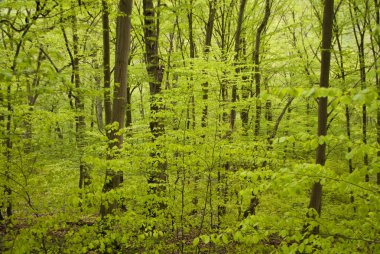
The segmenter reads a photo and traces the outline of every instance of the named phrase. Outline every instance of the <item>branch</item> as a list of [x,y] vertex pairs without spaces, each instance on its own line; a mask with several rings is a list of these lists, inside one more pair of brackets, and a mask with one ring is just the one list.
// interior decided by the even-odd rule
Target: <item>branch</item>
[[294,97],[290,97],[292,98],[289,98],[287,103],[280,114],[277,119],[271,135],[268,139],[269,143],[272,143],[273,138],[276,136],[280,123],[282,119],[286,112],[286,111],[289,107],[294,99]]
[[55,64],[51,58],[45,50],[41,47],[40,48],[41,52],[42,52],[52,65],[55,70],[57,73],[61,73],[64,69],[72,65],[71,64],[71,63],[66,65],[59,69]]

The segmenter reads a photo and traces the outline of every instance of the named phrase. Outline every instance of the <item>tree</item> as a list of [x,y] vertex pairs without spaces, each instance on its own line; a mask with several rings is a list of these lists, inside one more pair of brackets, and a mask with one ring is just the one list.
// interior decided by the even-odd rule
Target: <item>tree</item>
[[[332,41],[332,30],[334,15],[334,0],[325,0],[324,5],[323,17],[322,34],[321,60],[320,79],[320,88],[329,88],[330,65]],[[327,96],[318,99],[318,129],[317,133],[318,137],[323,137],[327,135],[327,127],[328,115],[327,110],[328,104],[328,100]],[[315,182],[313,185],[311,194],[310,199],[309,208],[315,210],[319,215],[321,214],[322,196],[322,184],[319,182]],[[323,167],[326,161],[326,142],[319,143],[316,151],[315,163]],[[315,234],[319,233],[319,226],[314,226],[311,231]]]
[[[151,115],[149,125],[152,136],[152,141],[154,146],[150,155],[153,159],[152,169],[150,170],[148,179],[149,189],[150,192],[158,196],[163,196],[166,189],[167,177],[166,166],[166,160],[163,156],[159,142],[159,138],[164,135],[165,131],[163,120],[159,115],[163,110],[163,108],[161,104],[162,100],[160,97],[164,68],[161,64],[160,66],[158,48],[159,50],[159,34],[160,28],[158,16],[158,10],[155,8],[152,0],[143,0],[144,27],[145,57],[146,69],[149,76],[150,106],[150,113]],[[155,209],[163,209],[166,205],[161,201],[156,203],[156,207],[152,206],[149,210],[152,215],[156,214]]]
[[[205,29],[206,30],[205,39],[204,49],[203,50],[205,59],[207,60],[211,47],[212,38],[214,26],[216,11],[216,6],[217,0],[209,0],[208,3],[209,14]],[[207,126],[208,108],[207,104],[208,96],[208,86],[209,86],[208,82],[204,82],[202,85],[202,90],[203,94],[202,97],[206,104],[203,108],[202,113],[201,127],[205,127]]]
[[[246,4],[246,0],[241,0],[240,3],[238,18],[237,27],[235,37],[235,61],[239,64],[238,62],[240,57],[241,47],[241,36],[244,13]],[[236,111],[234,107],[231,111],[230,116],[230,126],[232,130],[234,129],[236,116]],[[237,88],[236,84],[234,85],[233,85],[231,94],[232,96],[232,103],[235,103],[237,99]],[[248,116],[245,116],[244,113],[242,117],[244,125],[247,125]],[[237,75],[240,71],[240,69],[238,66],[236,69]]]
[[[133,0],[120,0],[118,9],[120,13],[117,19],[116,42],[114,80],[115,83],[114,88],[111,124],[112,122],[109,138],[109,152],[107,156],[107,160],[111,160],[118,156],[119,151],[122,147],[123,143],[123,130],[125,126],[126,105],[127,91],[128,59],[130,54],[131,34],[131,17]],[[122,171],[111,168],[106,170],[105,182],[103,188],[103,192],[107,192],[118,187],[123,181]],[[103,201],[100,210],[102,217],[103,217],[112,212],[118,205],[117,201],[110,203],[107,201]],[[108,68],[106,64],[104,68]]]
[[256,110],[255,127],[255,131],[254,129],[255,136],[259,136],[260,131],[261,115],[261,103],[259,100],[261,92],[261,84],[260,61],[260,55],[261,37],[266,28],[268,21],[270,16],[271,4],[270,0],[266,0],[265,3],[265,13],[262,21],[258,28],[256,33],[255,44],[254,55],[253,53],[254,65],[255,90],[256,102]]

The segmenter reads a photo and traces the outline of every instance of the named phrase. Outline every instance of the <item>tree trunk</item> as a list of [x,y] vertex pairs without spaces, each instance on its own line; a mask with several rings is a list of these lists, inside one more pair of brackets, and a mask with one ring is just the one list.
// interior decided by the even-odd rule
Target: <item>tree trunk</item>
[[[380,39],[378,36],[377,39],[373,39],[376,43],[376,45],[373,45],[373,53],[375,61],[376,72],[375,76],[376,80],[376,85],[378,96],[378,100],[380,100],[380,79],[378,69],[379,71],[380,66],[379,66],[380,46]],[[377,27],[380,27],[380,4],[378,0],[374,0],[375,6],[376,23]],[[377,111],[377,126],[376,124],[377,132],[377,143],[379,147],[380,145],[380,108],[378,108]],[[380,172],[378,172],[377,175],[377,184],[380,185]],[[376,156],[380,157],[380,150],[379,149]],[[376,47],[377,45],[377,49],[376,51]]]
[[[217,0],[210,0],[209,3],[209,13],[208,20],[206,26],[206,34],[205,41],[204,56],[207,61],[208,58],[208,54],[210,51],[213,30],[216,11],[216,4]],[[208,98],[208,92],[209,82],[207,81],[202,84],[202,91],[203,93],[202,98],[204,101],[205,105],[202,111],[202,115],[201,124],[202,128],[207,126],[208,108],[207,102]]]
[[[130,53],[131,35],[131,14],[132,12],[133,0],[120,0],[119,5],[119,10],[120,14],[117,18],[116,43],[115,61],[114,80],[115,84],[114,91],[112,113],[111,123],[116,123],[117,127],[112,128],[109,135],[109,153],[106,159],[111,160],[118,156],[118,154],[112,151],[115,146],[119,149],[121,149],[123,144],[123,134],[119,133],[125,126],[126,107],[127,95],[127,87],[128,61]],[[118,171],[112,168],[106,170],[105,182],[103,188],[103,192],[107,192],[118,187],[123,181],[123,175],[121,171]],[[111,205],[110,203],[106,204],[104,200],[100,210],[102,217],[108,214],[118,207],[117,201],[114,201]]]
[[[146,66],[147,71],[149,75],[149,83],[151,99],[150,104],[151,117],[149,125],[150,125],[150,130],[152,134],[152,140],[155,144],[155,147],[150,156],[154,159],[152,170],[149,173],[148,183],[149,185],[149,191],[159,196],[163,195],[166,188],[167,177],[166,168],[166,162],[160,150],[161,148],[159,142],[155,141],[164,134],[165,130],[162,119],[158,115],[163,109],[160,104],[161,100],[159,97],[161,92],[161,85],[163,77],[163,66],[160,66],[159,62],[158,49],[159,25],[152,0],[143,0],[144,26],[144,31]],[[154,216],[154,208],[162,209],[166,205],[162,202],[156,202],[157,207],[151,207],[151,212]]]
[[[109,8],[106,0],[102,0],[102,17],[103,39],[103,61],[104,95],[104,99],[105,121],[105,125],[109,125],[111,122],[112,115],[110,92],[110,38],[109,15]],[[107,134],[108,136],[108,131]]]
[[260,25],[257,30],[256,35],[255,47],[254,52],[254,65],[255,65],[254,69],[256,100],[256,113],[254,136],[258,137],[260,132],[261,117],[261,113],[262,109],[260,99],[261,88],[261,84],[260,61],[260,55],[261,37],[264,32],[266,28],[267,23],[269,19],[271,10],[271,4],[270,0],[266,0],[265,3],[265,12],[264,17]]
[[[190,9],[187,15],[188,20],[189,38],[189,46],[191,63],[191,67],[193,70],[193,61],[195,57],[195,45],[193,31],[193,9],[192,4],[193,6],[193,0],[190,0]],[[191,96],[189,106],[187,109],[187,129],[189,129],[191,125],[194,130],[196,125],[195,118],[195,98],[193,92],[193,77],[190,77],[189,92],[191,91]],[[191,112],[191,118],[190,115],[190,110]]]
[[[330,61],[331,57],[332,28],[334,15],[334,0],[325,0],[324,5],[323,19],[322,30],[322,45],[321,60],[320,83],[321,88],[329,88]],[[328,104],[328,97],[320,97],[318,103],[318,130],[317,134],[319,138],[327,135],[327,124],[328,114],[327,110]],[[320,182],[315,182],[313,185],[308,208],[313,209],[318,212],[319,217],[321,213],[322,195],[322,186]],[[323,166],[325,165],[326,157],[326,144],[325,143],[319,144],[316,150],[316,164]],[[315,226],[312,230],[312,234],[319,234],[319,226]],[[308,215],[310,216],[310,212]]]
[[[335,24],[336,24],[333,29],[338,48],[339,58],[337,56],[337,62],[339,66],[340,73],[342,81],[345,82],[346,78],[346,72],[344,67],[342,41],[340,40],[339,27],[337,27],[337,21],[335,16],[334,18]],[[351,141],[351,126],[350,113],[350,109],[348,105],[346,105],[345,109],[346,129],[346,133],[349,141]],[[349,172],[351,173],[353,172],[353,168],[352,159],[348,159],[348,164]],[[352,149],[350,146],[346,149],[348,153],[351,153]],[[350,198],[353,199],[353,197]]]
[[79,64],[79,41],[77,28],[78,24],[75,10],[76,6],[76,1],[72,1],[72,7],[74,12],[71,18],[72,31],[73,35],[73,55],[72,68],[74,80],[75,90],[75,105],[76,115],[75,119],[76,123],[76,141],[80,156],[80,161],[79,188],[81,189],[90,184],[90,178],[89,174],[88,169],[83,161],[83,151],[85,144],[84,135],[86,126],[85,122],[83,97],[83,93],[81,90],[81,86]]
[[[366,0],[365,3],[366,8],[361,11],[354,1],[349,1],[350,13],[353,24],[353,30],[356,43],[358,51],[359,65],[360,76],[361,88],[364,90],[366,87],[366,77],[365,54],[365,36],[367,23],[368,9],[368,0]],[[367,108],[366,104],[362,104],[362,141],[364,145],[367,145]],[[368,173],[369,160],[368,155],[365,151],[363,159],[364,164],[367,168]],[[359,17],[364,15],[363,20],[362,26],[359,21]],[[368,182],[369,180],[369,176],[366,172],[365,181]]]
[[[271,4],[270,0],[265,0],[265,12],[264,17],[258,29],[257,28],[255,47],[254,56],[255,72],[256,94],[256,110],[255,133],[255,137],[258,138],[260,129],[261,108],[261,104],[259,100],[260,92],[260,88],[261,84],[260,83],[261,77],[259,65],[260,64],[259,57],[261,40],[261,36],[266,28],[267,23],[269,19],[271,10]],[[249,207],[245,210],[244,215],[244,219],[250,215],[254,215],[256,206],[259,204],[259,200],[257,196],[252,191]]]
[[[239,74],[241,70],[239,66],[240,53],[241,49],[241,38],[242,26],[244,15],[245,8],[246,4],[246,0],[241,0],[240,3],[236,32],[235,39],[235,61],[236,69],[235,67],[236,74]],[[232,89],[231,96],[232,96],[231,100],[233,105],[232,108],[230,115],[230,129],[234,131],[236,116],[236,112],[235,105],[234,105],[237,99],[237,83],[233,84]]]

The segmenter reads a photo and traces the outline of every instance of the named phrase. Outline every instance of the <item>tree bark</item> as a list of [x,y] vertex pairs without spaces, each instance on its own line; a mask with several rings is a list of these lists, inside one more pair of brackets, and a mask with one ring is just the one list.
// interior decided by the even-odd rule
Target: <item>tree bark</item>
[[255,84],[256,108],[256,113],[254,136],[258,137],[260,132],[261,118],[261,113],[262,109],[260,100],[261,88],[261,84],[260,61],[260,55],[261,37],[264,32],[266,28],[267,23],[269,19],[271,11],[271,4],[270,0],[266,0],[265,3],[265,12],[264,17],[259,27],[258,28],[256,33],[255,48],[253,56],[254,58],[254,66],[255,64],[254,71]]
[[[159,96],[161,92],[161,86],[163,78],[163,66],[160,66],[158,53],[159,25],[155,12],[154,4],[152,0],[143,0],[144,26],[145,53],[146,61],[146,67],[149,77],[149,84],[151,100],[150,103],[151,118],[149,124],[153,143],[155,143],[155,147],[151,153],[151,156],[154,160],[152,169],[149,173],[148,181],[149,187],[149,191],[159,196],[163,195],[166,188],[167,177],[166,168],[166,163],[165,159],[161,153],[161,149],[160,145],[156,140],[163,135],[165,131],[164,125],[162,119],[157,115],[164,109],[160,104],[161,100]],[[165,205],[163,202],[156,202],[157,207],[151,207],[151,213],[155,215],[154,208],[162,209]]]
[[[187,15],[188,20],[189,38],[189,46],[191,63],[191,67],[193,70],[193,61],[195,57],[195,45],[193,31],[193,9],[192,4],[193,6],[193,0],[190,0],[190,9]],[[189,106],[187,109],[187,129],[191,129],[190,128],[191,125],[194,130],[196,125],[195,116],[195,98],[193,92],[193,78],[191,75],[190,80],[189,89],[192,93],[190,100]],[[190,115],[190,111],[191,113],[191,118]]]
[[[235,67],[236,74],[239,74],[241,70],[239,66],[239,62],[241,49],[241,36],[244,13],[246,4],[246,0],[241,0],[240,3],[236,32],[235,39],[235,61],[236,69]],[[236,114],[236,110],[234,104],[237,100],[237,87],[236,83],[232,86],[231,96],[232,96],[231,101],[233,105],[230,114],[230,130],[234,130],[235,126]],[[245,119],[244,115],[242,118]],[[246,119],[248,119],[247,116]]]
[[[350,13],[353,24],[353,30],[356,43],[358,51],[359,64],[360,78],[361,88],[364,89],[366,88],[366,77],[365,54],[365,36],[367,23],[368,9],[368,1],[370,0],[365,0],[365,9],[361,11],[354,1],[349,2]],[[367,145],[367,108],[366,104],[362,104],[362,141],[364,145]],[[367,167],[367,171],[368,172],[369,161],[368,154],[369,153],[365,152],[363,158],[364,165]],[[359,21],[359,15],[364,15],[363,20],[362,26]],[[368,173],[367,173],[365,177],[365,181],[367,182],[369,181],[369,177]]]
[[[334,0],[325,0],[324,5],[323,19],[322,30],[322,45],[321,60],[320,83],[320,88],[328,88],[329,86],[330,63],[331,55],[332,33],[332,29],[334,14]],[[320,97],[318,103],[318,129],[317,133],[318,137],[326,136],[327,132],[327,124],[328,114],[327,110],[328,104],[328,97]],[[310,202],[308,207],[315,210],[320,217],[321,212],[322,196],[322,184],[318,181],[313,184],[312,190],[310,198]],[[324,143],[322,144],[318,144],[316,151],[316,158],[315,162],[319,165],[324,166],[326,161],[326,144]],[[319,234],[319,226],[315,226],[312,230],[312,234]]]
[[[375,43],[376,41],[376,46],[374,45],[373,48],[373,53],[375,61],[375,64],[376,70],[379,70],[380,65],[379,67],[380,46],[380,38],[378,35],[377,39],[374,39]],[[376,24],[379,28],[380,24],[380,4],[378,0],[374,0],[375,8],[376,22]],[[377,126],[376,124],[377,132],[377,143],[379,147],[380,145],[380,108],[378,108],[377,111]],[[380,72],[376,71],[376,77],[375,75],[376,81],[376,85],[378,96],[378,100],[380,100],[380,78],[379,73]],[[377,184],[380,185],[380,172],[378,172],[377,175]],[[380,157],[380,150],[379,149],[376,156]],[[377,51],[376,48],[377,45]]]
[[[128,60],[130,55],[131,33],[131,17],[133,2],[133,0],[120,0],[119,5],[119,14],[117,18],[116,45],[114,79],[115,84],[114,89],[112,113],[111,123],[115,123],[117,125],[112,127],[109,136],[109,153],[106,159],[111,160],[119,155],[113,151],[116,146],[118,150],[122,148],[123,142],[123,136],[120,132],[125,126],[127,91]],[[105,182],[103,188],[103,192],[107,192],[118,187],[123,181],[123,175],[121,171],[118,171],[112,168],[106,170]],[[118,203],[116,200],[111,204],[106,201],[107,205],[103,200],[100,210],[102,217],[104,217],[118,207]]]
[[[339,36],[339,29],[337,26],[337,22],[335,17],[335,21],[336,25],[334,28],[334,33],[338,48],[339,58],[337,58],[337,60],[339,67],[341,78],[344,83],[346,79],[346,74],[344,66],[343,55],[342,43]],[[345,108],[346,128],[346,133],[349,141],[351,141],[351,126],[350,113],[350,109],[348,105],[347,104]],[[352,159],[348,159],[348,164],[349,172],[351,173],[353,172],[353,168]],[[351,153],[352,149],[350,146],[346,149],[348,153]]]
[[103,61],[104,95],[104,99],[105,121],[105,125],[109,125],[111,123],[112,113],[111,105],[110,90],[110,38],[109,15],[109,8],[106,0],[102,0],[102,17],[103,39]]
[[[216,6],[217,0],[210,0],[209,3],[209,13],[208,20],[206,26],[206,35],[205,39],[204,56],[207,61],[208,58],[208,54],[210,51],[212,38],[214,23],[216,12]],[[207,125],[208,111],[207,99],[208,101],[208,92],[209,82],[207,81],[202,84],[202,91],[203,93],[202,98],[204,101],[205,105],[202,111],[202,115],[201,124],[202,127],[206,127]]]
[[74,12],[71,18],[72,31],[73,35],[73,55],[72,68],[74,80],[75,90],[75,106],[76,114],[75,118],[76,126],[76,141],[80,156],[80,162],[79,187],[80,189],[84,188],[90,184],[90,177],[88,169],[83,161],[83,151],[85,144],[84,135],[86,126],[85,122],[84,109],[84,102],[83,93],[81,90],[81,85],[79,63],[79,41],[78,32],[77,28],[78,24],[75,10],[76,6],[76,2],[72,1],[72,7]]

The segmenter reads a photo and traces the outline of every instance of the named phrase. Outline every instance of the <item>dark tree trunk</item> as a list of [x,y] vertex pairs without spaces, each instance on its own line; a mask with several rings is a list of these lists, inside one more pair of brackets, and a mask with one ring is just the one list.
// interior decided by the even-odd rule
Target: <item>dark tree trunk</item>
[[[246,73],[243,77],[242,89],[241,93],[243,102],[245,101],[251,96],[252,92],[252,88],[251,81],[249,81],[249,77]],[[249,105],[245,105],[241,112],[241,116],[242,124],[244,135],[247,135],[249,130],[249,115],[250,105],[248,104]],[[245,38],[242,38],[243,55],[246,56],[246,49],[247,45],[246,40]],[[244,67],[245,71],[248,68]],[[246,58],[244,62],[247,62]]]
[[[125,127],[126,106],[127,96],[127,87],[128,61],[130,53],[131,35],[131,17],[133,2],[133,0],[120,0],[119,5],[119,11],[121,15],[118,15],[117,20],[116,43],[115,61],[114,80],[115,84],[114,89],[112,113],[111,123],[117,123],[117,127],[111,129],[109,136],[109,152],[107,160],[111,160],[118,156],[118,153],[111,152],[115,146],[119,149],[121,149],[123,144],[123,134],[120,134],[120,130]],[[123,181],[123,176],[122,172],[109,167],[106,172],[105,182],[103,188],[103,192],[107,192],[118,187]],[[102,217],[103,217],[111,212],[119,206],[116,200],[111,204],[106,205],[104,200],[100,210]]]
[[[152,140],[155,144],[155,147],[150,156],[154,159],[152,170],[149,173],[148,183],[149,185],[149,191],[159,196],[163,195],[166,188],[167,177],[166,168],[166,162],[164,157],[161,153],[161,149],[160,145],[156,140],[164,134],[165,130],[162,118],[157,115],[164,109],[160,104],[161,85],[163,78],[163,66],[160,66],[158,52],[159,26],[158,19],[155,14],[155,8],[152,0],[143,0],[144,26],[145,53],[146,61],[146,68],[149,75],[149,85],[151,98],[150,105],[151,117],[149,125],[150,125],[150,130],[152,134]],[[151,213],[155,215],[154,208],[162,209],[165,205],[163,202],[156,203],[157,207],[151,207]]]
[[108,125],[111,123],[112,114],[110,92],[110,55],[110,38],[109,15],[109,8],[106,0],[102,0],[102,17],[103,39],[103,61],[104,95],[104,100],[105,120],[105,124]]
[[[322,30],[322,45],[321,60],[320,83],[320,88],[328,88],[329,86],[330,63],[331,55],[332,29],[334,14],[334,0],[325,0],[324,5],[323,19]],[[326,136],[327,132],[327,124],[328,114],[327,110],[328,104],[328,97],[320,97],[318,103],[318,131],[317,133],[318,137]],[[315,182],[313,185],[308,208],[313,209],[320,215],[321,214],[322,194],[322,186],[320,182]],[[318,144],[316,152],[316,164],[323,166],[325,165],[326,157],[326,143]],[[312,229],[312,233],[317,234],[319,233],[319,227],[317,226]]]
[[[375,61],[375,65],[377,71],[380,67],[378,61],[380,54],[380,39],[378,36],[377,39],[373,39],[376,44],[377,45],[373,45],[373,53]],[[379,27],[380,25],[380,4],[378,0],[374,0],[375,6],[375,11],[376,19],[375,17],[377,27]],[[380,147],[380,108],[378,108],[377,111],[377,126],[376,124],[377,132],[377,143]],[[376,71],[376,77],[375,75],[376,81],[376,86],[378,94],[378,100],[380,100],[380,80],[379,73],[380,72]],[[378,172],[377,175],[377,184],[380,185],[380,172]],[[376,156],[380,157],[380,150],[379,149]]]
[[132,92],[129,86],[129,83],[127,83],[127,90],[126,107],[126,121],[125,125],[126,127],[130,127],[132,124],[132,105],[131,100]]
[[[265,13],[262,21],[257,30],[256,35],[255,47],[254,56],[254,60],[255,68],[254,66],[255,75],[254,73],[255,78],[256,88],[256,109],[255,132],[256,139],[259,135],[260,130],[261,108],[261,104],[259,101],[261,81],[261,77],[259,65],[261,60],[259,59],[260,53],[261,37],[265,30],[270,16],[271,8],[271,0],[265,0]],[[252,191],[252,195],[248,209],[244,213],[245,218],[250,215],[254,215],[256,207],[259,203],[258,197]]]
[[266,28],[267,23],[269,19],[271,10],[271,4],[270,0],[266,0],[265,3],[265,12],[264,17],[260,25],[257,30],[256,35],[254,54],[253,53],[255,67],[254,68],[255,87],[256,103],[256,113],[254,136],[258,137],[260,132],[261,118],[261,113],[262,109],[260,100],[259,99],[261,92],[261,84],[260,61],[260,55],[261,37],[264,32]]
[[[73,55],[72,68],[74,80],[75,90],[75,105],[76,115],[75,119],[76,123],[76,141],[77,145],[80,155],[80,161],[79,188],[81,189],[90,184],[90,177],[88,169],[83,161],[83,151],[85,144],[84,135],[86,126],[85,121],[84,110],[83,93],[81,90],[81,86],[79,64],[79,41],[77,28],[78,24],[76,15],[75,11],[74,11],[71,22],[73,35]],[[73,2],[73,10],[75,10],[75,2]]]
[[[246,0],[241,0],[240,3],[236,32],[235,39],[235,63],[236,67],[235,70],[238,75],[242,69],[239,66],[240,55],[241,49],[241,38],[242,26],[244,17],[244,13],[246,4]],[[237,101],[237,85],[236,83],[232,85],[231,97],[232,95],[231,101],[233,105],[232,108],[230,115],[230,129],[234,131],[236,116],[236,111],[234,103]]]
[[290,97],[292,98],[289,98],[285,106],[278,117],[274,126],[272,132],[268,138],[268,142],[270,146],[269,147],[271,146],[276,135],[280,124],[282,119],[286,112],[289,108],[291,104],[294,99],[294,97]]
[[[188,19],[189,35],[189,43],[191,64],[191,68],[193,68],[193,60],[195,57],[195,45],[193,31],[193,9],[192,5],[194,0],[190,0],[190,9],[187,15]],[[189,129],[191,125],[194,130],[196,125],[195,118],[195,99],[194,94],[192,94],[190,100],[191,109],[190,107],[188,107],[187,112],[187,119],[188,117],[187,124],[187,129]],[[191,77],[190,80],[191,84],[189,84],[189,91],[193,92],[193,77]],[[190,115],[190,110],[191,112],[191,118]]]
[[[338,48],[339,58],[337,56],[337,60],[339,67],[340,73],[342,81],[345,82],[346,78],[346,74],[344,65],[343,54],[342,43],[340,37],[339,31],[339,27],[337,27],[337,22],[336,17],[334,17],[335,25],[333,29]],[[350,109],[348,105],[345,108],[346,128],[346,133],[349,140],[351,141],[351,126],[350,113]],[[349,172],[351,173],[353,172],[353,168],[352,159],[348,159],[348,164]],[[346,149],[348,153],[351,153],[352,149],[350,146]]]
[[[216,4],[217,0],[210,0],[209,3],[209,13],[208,20],[206,26],[206,34],[205,41],[204,56],[206,60],[207,60],[211,45],[213,30],[216,11]],[[202,111],[202,115],[201,124],[202,127],[206,127],[207,125],[208,111],[207,99],[208,101],[208,90],[209,84],[210,83],[206,82],[202,84],[202,91],[203,93],[202,98],[204,101],[205,105]]]
[[[11,165],[12,155],[11,150],[12,152],[13,145],[11,137],[12,114],[11,93],[11,85],[12,84],[8,83],[7,90],[7,96],[6,94],[7,102],[7,107],[6,128],[6,134],[5,138],[6,148],[5,154],[6,162],[6,166],[5,175],[6,183],[10,183],[10,177],[11,171],[10,167]],[[10,186],[6,184],[4,187],[4,191],[7,202],[6,209],[6,213],[9,218],[13,213],[12,198],[12,190]],[[15,69],[14,67],[13,72],[15,75]]]
[[31,120],[34,105],[35,105],[38,95],[38,93],[34,90],[39,86],[40,80],[40,71],[41,65],[43,58],[43,54],[41,49],[40,48],[39,53],[37,59],[37,64],[35,72],[35,75],[31,84],[28,80],[27,83],[27,96],[29,109],[25,116],[25,129],[24,138],[25,136],[24,149],[25,153],[28,154],[31,152],[32,147],[31,143],[33,126],[32,125],[32,118]]
[[[359,65],[361,88],[364,89],[366,88],[366,77],[365,54],[365,35],[367,26],[368,6],[368,1],[370,0],[365,0],[365,9],[361,11],[354,1],[349,1],[350,8],[350,12],[351,18],[353,22],[353,30],[356,43],[358,51]],[[366,104],[362,104],[362,141],[364,145],[367,145],[367,108]],[[369,161],[368,155],[365,151],[363,159],[364,164],[367,168],[367,172],[368,171]],[[367,182],[369,181],[369,177],[368,173],[367,173],[364,180]],[[362,26],[360,23],[360,16],[364,15]]]

